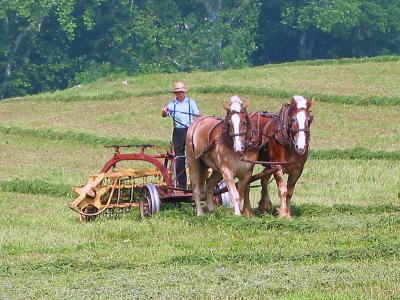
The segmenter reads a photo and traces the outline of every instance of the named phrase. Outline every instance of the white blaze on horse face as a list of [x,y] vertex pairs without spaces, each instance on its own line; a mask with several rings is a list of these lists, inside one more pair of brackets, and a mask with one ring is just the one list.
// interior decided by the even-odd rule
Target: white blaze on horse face
[[240,112],[242,107],[240,102],[232,102],[230,108],[231,108],[231,112]]
[[307,107],[307,100],[302,96],[293,96],[294,100],[295,100],[297,105],[297,109],[302,109],[302,108],[306,109]]
[[241,142],[239,132],[240,134],[240,118],[238,114],[233,114],[231,118],[233,126],[235,136],[234,137],[234,151],[237,152],[241,152],[243,148],[243,147]]
[[297,147],[300,151],[304,150],[306,146],[306,135],[304,129],[305,129],[306,115],[304,111],[301,111],[297,113],[296,118],[298,123],[299,129],[299,131],[296,136],[295,140]]

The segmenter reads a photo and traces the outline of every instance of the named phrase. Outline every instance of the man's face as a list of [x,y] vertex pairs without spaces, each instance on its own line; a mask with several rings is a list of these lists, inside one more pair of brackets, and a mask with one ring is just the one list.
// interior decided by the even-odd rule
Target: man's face
[[176,91],[178,92],[174,92],[176,96],[176,99],[179,101],[183,101],[185,97],[185,92],[183,91]]

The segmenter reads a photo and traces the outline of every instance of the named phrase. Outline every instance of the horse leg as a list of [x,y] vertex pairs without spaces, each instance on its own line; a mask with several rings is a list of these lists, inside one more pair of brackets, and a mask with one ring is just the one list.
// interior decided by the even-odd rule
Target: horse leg
[[245,180],[241,179],[238,184],[238,190],[240,199],[244,199],[243,204],[243,209],[242,213],[247,216],[249,216],[253,215],[252,209],[249,197],[250,188],[250,184],[249,180],[251,176],[248,176],[248,181],[246,177]]
[[207,207],[209,212],[213,212],[214,210],[214,200],[213,202],[214,191],[216,186],[222,179],[222,177],[220,173],[215,171],[213,171],[211,175],[208,179],[206,183],[207,203]]
[[250,182],[246,187],[244,193],[243,211],[243,214],[248,215],[251,213],[252,209],[249,196],[250,188]]
[[202,190],[204,187],[205,181],[207,177],[207,169],[204,165],[200,160],[191,159],[189,162],[189,170],[190,178],[192,185],[192,198],[195,203],[196,207],[196,212],[197,216],[200,216],[205,215],[204,214],[201,203],[201,194]]
[[240,205],[239,201],[240,199],[239,194],[234,181],[233,176],[230,171],[229,168],[221,168],[222,175],[225,182],[228,188],[231,200],[233,204],[234,208],[234,214],[238,216],[242,215],[241,214],[240,209]]
[[284,217],[291,218],[291,217],[288,206],[287,199],[287,185],[282,170],[280,170],[276,172],[275,171],[274,176],[278,189],[278,195],[281,201],[281,203],[280,207],[278,211],[279,215],[279,217],[283,218]]
[[[201,198],[202,202],[203,200],[206,201],[207,199],[207,190],[206,185],[202,185],[201,194]],[[212,175],[213,170],[210,168],[208,168],[207,175],[208,173],[207,178],[208,178]],[[209,180],[207,179],[206,183]]]
[[295,186],[298,180],[301,175],[302,171],[298,172],[292,173],[290,173],[288,177],[287,184],[287,190],[286,201],[288,209],[288,216],[290,217],[292,216],[291,211],[290,205],[291,199],[293,195]]
[[270,199],[268,187],[269,182],[271,175],[272,174],[268,174],[261,178],[261,188],[262,186],[261,195],[261,200],[260,198],[258,209],[261,213],[270,212],[272,211],[272,203]]

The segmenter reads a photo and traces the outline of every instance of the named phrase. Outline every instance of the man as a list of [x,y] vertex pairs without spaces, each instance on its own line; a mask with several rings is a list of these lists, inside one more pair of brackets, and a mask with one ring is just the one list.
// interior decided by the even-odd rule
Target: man
[[[176,96],[167,106],[163,107],[162,112],[162,117],[171,117],[173,120],[173,127],[174,125],[172,139],[174,150],[176,156],[185,156],[185,140],[187,129],[197,116],[201,115],[196,102],[186,96],[187,89],[183,81],[175,81],[173,85],[172,93]],[[176,160],[176,171],[178,188],[187,189],[187,181],[185,165],[185,157],[178,157]]]

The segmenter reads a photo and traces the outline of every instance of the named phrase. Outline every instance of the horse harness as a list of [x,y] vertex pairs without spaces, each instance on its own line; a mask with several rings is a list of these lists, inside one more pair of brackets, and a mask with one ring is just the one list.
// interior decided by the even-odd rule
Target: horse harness
[[290,116],[289,118],[291,106],[288,102],[282,106],[282,107],[278,115],[275,119],[275,122],[277,122],[277,127],[274,133],[276,139],[280,144],[289,146],[293,146],[293,136],[298,133],[302,131],[306,133],[307,138],[309,140],[310,130],[307,128],[292,130]]
[[278,142],[284,145],[291,145],[291,141],[289,131],[289,123],[290,123],[289,119],[289,115],[290,105],[286,103],[287,104],[283,104],[276,119],[278,123],[277,124],[277,128],[274,133],[276,138]]
[[[223,122],[224,128],[224,132],[228,134],[231,138],[238,136],[246,135],[246,140],[245,148],[246,150],[250,150],[260,146],[258,142],[258,139],[254,140],[253,138],[253,134],[255,131],[252,124],[250,115],[246,113],[246,130],[238,133],[237,134],[233,134],[229,133],[226,117]],[[242,110],[239,112],[227,112],[227,115],[231,115],[237,113],[242,113],[246,112],[246,110]]]
[[207,132],[207,137],[206,146],[201,152],[196,154],[195,151],[195,143],[193,139],[194,138],[194,134],[192,134],[191,147],[192,145],[194,158],[196,159],[201,156],[205,153],[209,151],[213,146],[213,144],[210,144],[210,137],[211,133],[216,127],[222,123],[223,123],[223,119],[221,117],[217,116],[201,116],[196,119],[196,123],[195,121],[192,126],[194,126],[192,132],[194,133],[199,125],[201,121],[202,121],[208,118],[213,118],[218,120],[220,122],[217,122],[210,127]]
[[[221,138],[210,143],[210,137],[213,130],[222,123],[223,129],[224,134],[228,134],[232,138],[236,136],[249,135],[250,137],[250,142],[246,146],[247,149],[254,148],[254,144],[251,139],[253,130],[252,129],[252,124],[250,118],[248,114],[246,114],[246,125],[250,125],[250,129],[245,130],[245,131],[234,134],[229,133],[227,121],[227,117],[223,118],[219,116],[202,116],[196,119],[196,123],[192,123],[194,124],[193,132],[195,132],[200,123],[207,118],[212,118],[220,120],[207,129],[207,139],[206,143],[207,145],[201,153],[195,153],[195,143],[193,139],[194,135],[192,135],[192,139],[191,143],[193,150],[194,158],[196,159],[202,155],[207,152],[215,146],[215,144],[222,143],[224,138]],[[239,112],[227,112],[227,115],[230,115]],[[243,110],[238,113],[246,112]]]
[[[257,117],[256,128],[252,128],[252,135],[251,142],[257,147],[261,148],[268,142],[264,143],[263,144],[263,139],[262,137],[267,137],[267,141],[269,137],[268,135],[264,133],[264,128],[260,128],[260,123],[261,117],[272,118],[276,118],[278,115],[275,113],[270,112],[266,111],[258,111],[251,114],[250,117],[251,119],[256,113]],[[261,134],[261,141],[260,139],[259,141],[258,135]]]

